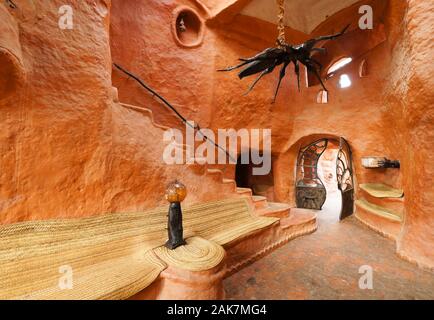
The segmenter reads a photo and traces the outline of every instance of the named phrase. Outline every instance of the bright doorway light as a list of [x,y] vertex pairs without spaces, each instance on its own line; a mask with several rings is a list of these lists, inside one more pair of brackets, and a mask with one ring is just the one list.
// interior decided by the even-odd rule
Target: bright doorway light
[[350,57],[344,57],[346,58],[342,58],[335,62],[328,70],[327,74],[330,75],[334,73],[335,72],[351,62],[352,62],[352,58]]
[[341,75],[339,82],[340,88],[346,88],[350,87],[352,83],[351,80],[347,74],[342,74],[344,75]]

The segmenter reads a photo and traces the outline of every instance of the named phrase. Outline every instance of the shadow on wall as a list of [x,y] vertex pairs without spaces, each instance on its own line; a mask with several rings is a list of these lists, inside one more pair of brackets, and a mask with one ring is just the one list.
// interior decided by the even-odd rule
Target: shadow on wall
[[19,39],[19,33],[18,26],[13,16],[8,11],[7,7],[0,4],[0,83],[0,101],[7,98],[17,91],[24,82],[25,78],[25,72],[23,62],[21,47]]

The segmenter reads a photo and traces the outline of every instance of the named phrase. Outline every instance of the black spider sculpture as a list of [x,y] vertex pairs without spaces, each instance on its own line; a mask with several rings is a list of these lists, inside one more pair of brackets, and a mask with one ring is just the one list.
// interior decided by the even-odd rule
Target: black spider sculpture
[[243,62],[238,65],[217,71],[231,71],[241,67],[247,65],[238,75],[240,79],[260,72],[259,76],[252,84],[246,93],[247,94],[251,91],[262,77],[270,73],[278,66],[282,64],[278,84],[275,93],[273,103],[277,96],[282,80],[286,73],[286,69],[291,62],[294,63],[296,76],[297,74],[298,89],[300,92],[300,78],[299,63],[305,65],[308,71],[317,77],[325,91],[327,90],[320,76],[322,66],[319,62],[312,58],[312,54],[315,50],[321,53],[326,53],[326,48],[315,48],[316,44],[321,41],[334,39],[344,34],[350,25],[348,25],[340,32],[336,34],[327,36],[323,36],[309,40],[301,44],[293,46],[278,40],[279,47],[268,48],[253,57],[244,59],[244,58],[238,59]]

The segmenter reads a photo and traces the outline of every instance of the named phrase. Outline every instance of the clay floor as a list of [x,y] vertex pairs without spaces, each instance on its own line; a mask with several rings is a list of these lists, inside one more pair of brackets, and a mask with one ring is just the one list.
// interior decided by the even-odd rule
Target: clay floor
[[[294,240],[225,280],[226,299],[434,299],[434,274],[420,269],[414,265],[399,258],[395,253],[395,245],[393,241],[385,238],[372,231],[358,221],[355,217],[351,217],[342,222],[338,222],[338,209],[335,204],[336,200],[331,198],[325,204],[323,210],[318,212],[318,220],[319,228],[315,233]],[[358,273],[361,265],[370,265],[373,269],[373,289],[360,290],[358,285],[359,278],[363,275]]]

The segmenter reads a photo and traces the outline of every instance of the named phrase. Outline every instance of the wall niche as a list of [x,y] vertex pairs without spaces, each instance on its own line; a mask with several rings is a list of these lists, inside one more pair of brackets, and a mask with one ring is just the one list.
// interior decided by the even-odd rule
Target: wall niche
[[362,60],[359,66],[359,76],[360,78],[367,77],[368,75],[368,67],[367,62],[364,58],[364,60]]
[[175,40],[177,44],[183,47],[197,47],[202,43],[204,34],[204,24],[198,13],[193,9],[186,6],[182,6],[175,9],[173,15],[172,30]]

